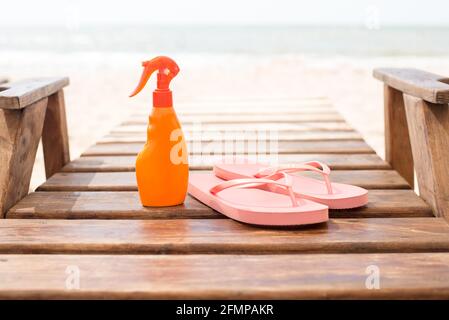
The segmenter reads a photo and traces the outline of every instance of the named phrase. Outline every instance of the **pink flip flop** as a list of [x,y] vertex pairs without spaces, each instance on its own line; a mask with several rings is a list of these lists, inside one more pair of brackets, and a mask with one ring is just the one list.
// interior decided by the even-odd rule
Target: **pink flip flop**
[[[232,219],[246,223],[258,225],[283,226],[300,225],[320,223],[324,222],[328,220],[328,207],[318,203],[296,197],[293,193],[290,177],[283,173],[277,173],[272,177],[270,176],[266,179],[240,179],[225,181],[217,177],[211,173],[192,173],[189,177],[189,181],[188,192],[194,197],[208,206]],[[272,192],[264,190],[258,187],[266,185],[272,185],[285,190],[285,194]],[[277,181],[284,176],[285,183]]]
[[[326,205],[331,209],[345,209],[358,207],[366,205],[368,201],[368,191],[362,188],[356,186],[345,184],[330,182],[330,168],[326,165],[316,161],[312,161],[294,167],[278,168],[268,166],[263,164],[239,162],[233,163],[223,163],[215,164],[213,170],[216,176],[222,179],[226,180],[246,178],[266,178],[267,176],[282,172],[292,177],[292,187],[294,194],[298,197],[308,199]],[[290,175],[302,171],[312,171],[321,174],[325,181],[298,175]],[[271,185],[264,188],[273,192],[285,193],[285,190],[274,185]]]

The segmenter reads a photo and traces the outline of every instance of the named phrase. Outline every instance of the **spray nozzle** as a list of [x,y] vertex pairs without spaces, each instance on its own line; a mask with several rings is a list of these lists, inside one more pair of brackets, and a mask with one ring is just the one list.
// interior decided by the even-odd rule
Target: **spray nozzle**
[[159,56],[155,58],[141,63],[144,68],[141,78],[138,85],[135,90],[131,93],[130,97],[134,96],[140,92],[146,84],[148,80],[153,72],[158,71],[157,78],[157,88],[153,94],[153,102],[154,106],[171,106],[171,92],[169,88],[170,81],[179,73],[179,68],[175,61],[168,57],[164,56]]

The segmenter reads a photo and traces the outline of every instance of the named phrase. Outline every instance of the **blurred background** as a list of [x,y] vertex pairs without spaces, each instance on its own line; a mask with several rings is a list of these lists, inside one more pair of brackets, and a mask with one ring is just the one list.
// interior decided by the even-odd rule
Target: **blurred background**
[[[291,0],[231,0],[223,1],[191,0],[187,1],[177,0],[155,1],[133,0],[121,1],[15,0],[1,3],[2,18],[0,22],[0,75],[15,80],[31,77],[56,76],[70,76],[71,85],[65,90],[72,158],[76,157],[130,113],[141,108],[151,109],[151,88],[132,100],[127,97],[137,83],[141,73],[141,62],[157,55],[169,55],[178,62],[182,71],[173,82],[175,104],[184,101],[194,101],[196,97],[221,97],[242,98],[257,97],[276,98],[327,97],[379,153],[383,156],[383,132],[382,85],[371,77],[373,67],[385,66],[422,68],[436,73],[449,75],[449,3],[445,0],[397,0],[393,1],[381,0],[317,0],[313,1]],[[34,188],[45,179],[41,150],[31,182]]]

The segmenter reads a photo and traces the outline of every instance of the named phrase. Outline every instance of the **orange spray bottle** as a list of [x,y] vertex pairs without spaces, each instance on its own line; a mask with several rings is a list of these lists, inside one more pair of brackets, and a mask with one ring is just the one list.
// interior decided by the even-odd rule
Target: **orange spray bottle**
[[188,157],[185,139],[175,112],[173,108],[172,93],[169,87],[170,81],[179,73],[179,68],[173,60],[167,57],[161,56],[142,63],[144,69],[139,84],[130,97],[140,92],[147,82],[153,72],[158,71],[157,78],[157,88],[153,93],[153,107],[147,130],[147,141],[143,149],[138,155],[136,161],[136,175],[139,193],[142,205],[147,206],[171,206],[183,203],[187,192],[188,180]]

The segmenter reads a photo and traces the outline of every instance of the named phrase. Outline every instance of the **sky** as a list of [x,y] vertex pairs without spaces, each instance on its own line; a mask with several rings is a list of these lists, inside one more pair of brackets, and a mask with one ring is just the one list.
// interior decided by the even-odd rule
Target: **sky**
[[175,25],[184,24],[207,25],[342,25],[359,26],[365,24],[370,24],[374,20],[383,26],[449,26],[449,0],[304,0],[160,0],[156,1],[148,0],[79,0],[75,1],[63,0],[42,0],[36,1],[28,0],[0,0],[0,6],[2,14],[0,25],[44,25],[63,26],[68,24],[85,25],[118,24],[152,24]]

